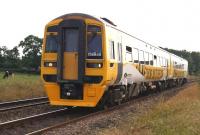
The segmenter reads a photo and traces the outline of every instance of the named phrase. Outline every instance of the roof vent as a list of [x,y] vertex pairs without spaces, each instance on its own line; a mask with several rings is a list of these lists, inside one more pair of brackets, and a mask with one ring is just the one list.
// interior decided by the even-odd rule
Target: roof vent
[[114,26],[118,26],[113,23],[113,22],[106,18],[102,17],[100,18],[102,19],[108,23]]

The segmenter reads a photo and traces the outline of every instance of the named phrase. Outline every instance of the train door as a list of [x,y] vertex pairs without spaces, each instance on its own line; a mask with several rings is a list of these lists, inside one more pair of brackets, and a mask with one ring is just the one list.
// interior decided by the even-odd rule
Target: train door
[[115,44],[114,46],[115,42],[111,40],[109,42],[109,53],[110,57],[109,72],[109,78],[110,80],[114,80],[114,78],[116,75],[115,74],[117,73],[116,70],[115,62],[116,64],[115,59]]
[[118,41],[117,45],[117,49],[118,61],[117,59],[118,63],[117,76],[116,82],[114,83],[119,83],[122,77],[123,69],[122,56],[122,43],[119,43]]
[[78,56],[79,38],[79,29],[77,28],[65,28],[63,31],[63,43],[64,47],[63,58],[63,69],[62,78],[66,80],[78,80]]

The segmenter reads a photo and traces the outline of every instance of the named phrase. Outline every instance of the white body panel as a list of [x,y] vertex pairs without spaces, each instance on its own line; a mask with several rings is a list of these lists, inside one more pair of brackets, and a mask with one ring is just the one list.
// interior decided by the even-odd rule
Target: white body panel
[[[152,54],[154,58],[156,55],[157,59],[156,61],[153,57],[153,65],[151,66],[157,67],[161,67],[164,69],[163,73],[163,77],[159,80],[173,79],[173,76],[167,75],[167,65],[168,67],[171,61],[175,61],[178,63],[183,65],[184,66],[183,68],[186,72],[184,76],[186,79],[187,75],[188,68],[188,64],[187,60],[184,59],[168,52],[164,50],[159,47],[157,47],[146,42],[137,38],[122,31],[111,25],[103,20],[101,21],[105,23],[106,41],[106,43],[108,46],[110,41],[114,41],[115,49],[114,47],[115,52],[117,52],[117,43],[121,43],[122,45],[122,56],[127,56],[126,55],[126,46],[128,46],[132,48],[138,49],[139,52],[144,52],[144,60],[145,58],[145,53],[148,53],[148,59],[150,62],[150,55]],[[120,83],[122,83],[124,78],[124,74],[127,73],[128,75],[126,79],[128,80],[128,83],[139,82],[152,81],[156,81],[154,80],[145,80],[145,78],[133,65],[134,62],[129,62],[127,61],[125,57],[123,57],[123,70],[122,77]],[[116,53],[115,54],[116,58],[118,57],[118,53]],[[109,54],[109,48],[107,51],[107,54]],[[118,62],[119,61],[115,59],[114,61]],[[132,54],[133,56],[136,54]],[[139,54],[138,54],[139,56],[141,55]],[[134,57],[133,60],[134,61]]]

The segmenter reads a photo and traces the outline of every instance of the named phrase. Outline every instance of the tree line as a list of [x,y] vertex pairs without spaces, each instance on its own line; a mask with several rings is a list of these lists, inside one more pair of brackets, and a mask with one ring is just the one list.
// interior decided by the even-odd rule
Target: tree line
[[192,75],[199,75],[200,73],[200,52],[192,51],[192,52],[184,50],[177,50],[166,48],[159,47],[161,48],[176,55],[181,57],[187,60],[188,62],[188,66],[189,74]]
[[[20,42],[17,46],[15,46],[11,49],[9,49],[5,46],[0,46],[0,70],[2,71],[9,70],[21,72],[39,72],[40,68],[41,58],[42,40],[43,39],[33,35],[30,35],[26,37],[21,41]],[[165,50],[188,60],[188,66],[190,75],[191,74],[200,74],[200,52],[196,52],[194,51],[190,52],[185,50],[177,50],[165,48],[160,47]],[[21,55],[19,51],[20,47],[22,49],[22,53]]]
[[[0,70],[3,71],[7,70],[17,72],[27,72],[38,73],[39,71],[41,59],[42,40],[43,39],[33,35],[29,35],[16,46],[15,46],[11,49],[9,49],[5,46],[0,46]],[[20,53],[19,49],[22,49],[22,53]]]

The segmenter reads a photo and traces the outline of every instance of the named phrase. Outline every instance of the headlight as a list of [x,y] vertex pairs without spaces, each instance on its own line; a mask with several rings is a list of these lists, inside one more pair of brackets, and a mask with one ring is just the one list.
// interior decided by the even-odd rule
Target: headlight
[[87,63],[86,66],[87,64],[87,68],[102,68],[103,67],[103,63]]
[[44,67],[56,67],[57,65],[57,63],[55,62],[44,62]]

